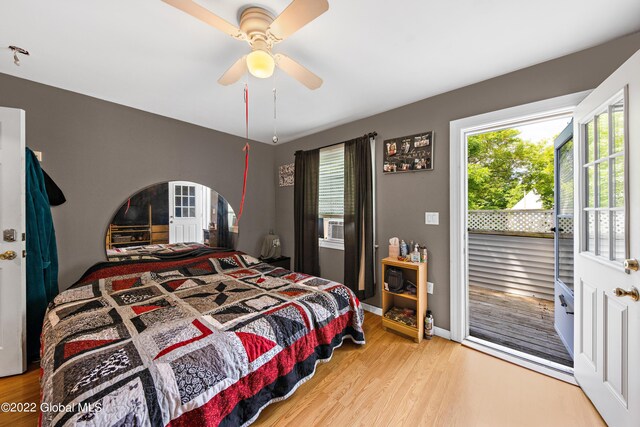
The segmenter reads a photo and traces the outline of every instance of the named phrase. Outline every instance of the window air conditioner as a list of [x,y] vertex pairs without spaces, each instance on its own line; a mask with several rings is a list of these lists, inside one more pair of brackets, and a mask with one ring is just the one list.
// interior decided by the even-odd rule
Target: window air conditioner
[[344,222],[340,220],[329,220],[328,223],[327,238],[330,239],[340,240],[344,240]]

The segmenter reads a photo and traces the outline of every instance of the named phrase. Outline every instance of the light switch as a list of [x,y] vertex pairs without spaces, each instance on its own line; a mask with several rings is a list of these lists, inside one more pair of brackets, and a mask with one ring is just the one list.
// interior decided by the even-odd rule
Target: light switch
[[34,153],[39,162],[42,162],[42,152],[38,151],[34,151]]
[[439,225],[439,213],[437,212],[425,212],[425,224],[430,225]]

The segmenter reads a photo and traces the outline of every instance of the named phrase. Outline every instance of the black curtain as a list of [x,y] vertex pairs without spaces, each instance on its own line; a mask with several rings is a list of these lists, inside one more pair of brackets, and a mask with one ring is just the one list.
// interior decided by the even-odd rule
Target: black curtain
[[344,197],[344,284],[354,291],[360,300],[371,298],[375,294],[374,277],[373,204],[373,185],[370,138],[366,135],[359,138],[345,142],[345,151],[344,184],[345,188]]
[[228,216],[228,204],[224,198],[218,195],[217,210],[217,218],[218,236],[218,240],[217,247],[226,248],[232,248],[230,236]]
[[295,153],[294,209],[295,248],[294,253],[294,271],[320,276],[319,256],[318,211],[319,199],[319,149],[308,151],[299,151]]

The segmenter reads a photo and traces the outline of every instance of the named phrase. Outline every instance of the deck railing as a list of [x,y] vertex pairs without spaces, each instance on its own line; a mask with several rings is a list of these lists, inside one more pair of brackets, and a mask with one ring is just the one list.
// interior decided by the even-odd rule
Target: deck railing
[[[468,212],[468,229],[470,233],[491,234],[513,235],[533,237],[553,238],[553,233],[552,229],[555,224],[553,210],[473,210]],[[559,219],[560,227],[563,233],[573,233],[573,222],[571,218],[561,218]]]
[[[554,234],[551,229],[555,226],[554,210],[495,210],[491,211],[468,211],[469,251],[469,283],[506,292],[552,299],[554,294]],[[562,237],[573,233],[573,219],[560,217],[559,222]]]
[[468,271],[470,284],[492,289],[504,292],[547,299],[554,299],[554,239],[537,237],[497,234],[469,233],[468,246]]

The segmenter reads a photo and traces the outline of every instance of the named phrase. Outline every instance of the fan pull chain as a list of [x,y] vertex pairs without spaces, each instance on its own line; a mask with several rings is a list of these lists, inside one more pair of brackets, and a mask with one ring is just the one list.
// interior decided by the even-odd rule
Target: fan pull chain
[[248,141],[249,138],[248,136],[249,132],[249,92],[248,85],[249,84],[245,83],[244,92],[245,114],[245,136]]
[[274,86],[273,91],[273,109],[274,129],[274,134],[272,140],[274,144],[278,142],[277,129],[277,90]]

